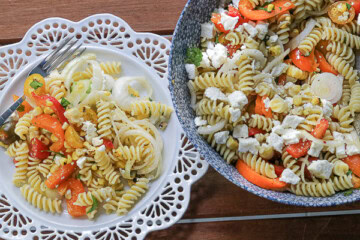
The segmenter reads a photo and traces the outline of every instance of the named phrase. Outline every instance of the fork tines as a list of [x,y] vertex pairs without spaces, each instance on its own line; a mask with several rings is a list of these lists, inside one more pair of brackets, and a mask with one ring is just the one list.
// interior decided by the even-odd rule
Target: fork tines
[[78,41],[79,40],[76,40],[72,42],[70,42],[73,38],[74,37],[70,37],[66,39],[65,39],[56,49],[45,58],[45,63],[42,67],[43,70],[48,74],[53,70],[59,66],[66,60],[74,54],[82,45],[82,43],[75,46]]

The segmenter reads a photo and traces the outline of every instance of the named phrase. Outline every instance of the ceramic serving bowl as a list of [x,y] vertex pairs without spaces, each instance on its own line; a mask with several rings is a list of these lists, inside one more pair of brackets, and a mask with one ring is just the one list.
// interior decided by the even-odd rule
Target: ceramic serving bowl
[[238,186],[250,192],[267,199],[286,204],[302,206],[330,206],[343,204],[353,202],[360,199],[360,190],[355,190],[349,197],[340,192],[330,197],[318,197],[320,198],[299,196],[286,192],[279,192],[263,189],[249,182],[240,175],[234,166],[227,164],[223,159],[198,133],[194,123],[195,113],[190,106],[190,94],[187,85],[188,79],[184,61],[186,57],[186,51],[188,47],[198,46],[200,41],[200,35],[201,29],[200,24],[209,21],[212,12],[217,6],[219,1],[215,0],[189,0],[184,9],[180,17],[175,30],[172,43],[169,66],[169,85],[174,106],[179,120],[185,132],[192,143],[212,167],[227,179]]

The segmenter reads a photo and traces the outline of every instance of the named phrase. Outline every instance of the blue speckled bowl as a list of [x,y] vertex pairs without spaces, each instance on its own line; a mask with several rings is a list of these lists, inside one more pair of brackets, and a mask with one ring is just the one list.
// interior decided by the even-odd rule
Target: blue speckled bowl
[[[331,206],[353,202],[360,199],[360,191],[357,190],[349,196],[344,196],[342,192],[330,197],[321,198],[297,196],[291,193],[277,192],[263,189],[256,186],[244,179],[233,166],[227,164],[217,152],[207,144],[207,142],[198,134],[193,120],[195,116],[194,112],[190,107],[190,94],[187,88],[186,82],[188,81],[184,65],[184,61],[186,54],[186,49],[190,46],[197,46],[200,40],[200,24],[209,20],[212,11],[218,4],[218,0],[189,0],[182,13],[177,24],[173,38],[171,51],[170,55],[169,74],[170,89],[172,98],[178,118],[189,139],[201,154],[213,168],[230,181],[240,187],[250,192],[262,197],[285,204],[289,204],[301,206],[310,206],[314,207],[321,206]],[[174,84],[171,83],[174,79]]]

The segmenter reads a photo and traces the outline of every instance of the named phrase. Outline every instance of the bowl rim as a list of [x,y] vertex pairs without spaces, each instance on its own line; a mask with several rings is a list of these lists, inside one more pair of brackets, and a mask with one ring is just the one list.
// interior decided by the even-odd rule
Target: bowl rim
[[[174,84],[172,84],[173,76],[172,62],[174,54],[175,43],[178,37],[178,31],[181,25],[185,18],[185,14],[191,6],[191,3],[196,0],[188,0],[182,12],[181,13],[175,28],[171,43],[168,67],[168,73],[169,88],[174,108],[179,121],[186,135],[192,144],[209,164],[213,168],[221,175],[234,184],[243,189],[251,193],[263,198],[276,202],[284,204],[305,207],[327,207],[341,205],[354,202],[360,200],[360,189],[354,189],[354,193],[356,192],[358,196],[341,201],[335,199],[332,202],[331,200],[343,192],[338,192],[332,196],[326,197],[313,197],[301,196],[288,192],[279,192],[265,189],[261,188],[250,182],[244,178],[244,180],[255,188],[251,188],[235,180],[237,179],[229,176],[231,175],[223,174],[220,168],[213,161],[209,161],[205,156],[209,155],[209,153],[205,151],[205,149],[199,147],[196,142],[195,137],[195,133],[186,128],[184,122],[180,116],[182,115],[178,108],[174,91]],[[289,200],[277,198],[270,195],[274,192],[276,192],[282,195],[287,195],[292,196],[296,199],[300,199],[297,201]],[[256,190],[256,188],[260,188],[265,192],[270,194],[264,194]],[[220,164],[227,164],[221,156],[216,152],[217,156],[222,159],[223,163]],[[208,143],[200,136],[201,140],[208,145]],[[238,173],[242,179],[244,177],[239,173]],[[315,200],[313,201],[305,201],[307,200]]]

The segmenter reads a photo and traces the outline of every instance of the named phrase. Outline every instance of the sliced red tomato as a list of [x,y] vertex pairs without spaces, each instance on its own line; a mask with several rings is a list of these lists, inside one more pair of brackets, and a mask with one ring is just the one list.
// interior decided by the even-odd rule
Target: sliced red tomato
[[282,166],[278,165],[274,165],[276,175],[279,177],[280,177],[285,168]]
[[250,127],[249,129],[248,127],[249,137],[252,136],[257,135],[255,134],[260,134],[260,133],[264,134],[267,132],[261,129],[255,128]]
[[239,3],[239,10],[241,15],[248,19],[253,20],[263,20],[268,19],[282,13],[291,9],[295,7],[295,6],[291,1],[287,0],[277,0],[271,3],[275,5],[274,9],[270,12],[263,10],[254,10],[252,4],[249,0],[241,0]]
[[36,158],[40,160],[44,160],[45,159],[50,155],[49,149],[50,148],[38,139],[37,138],[33,138],[30,143],[30,148],[29,155],[34,158]]
[[221,14],[217,13],[213,13],[211,19],[211,20],[215,25],[216,28],[221,32],[228,33],[229,31],[230,30],[225,30],[223,24],[221,22]]
[[360,156],[359,154],[357,155],[350,156],[342,160],[349,166],[349,167],[352,172],[359,177],[360,177]]
[[320,51],[316,50],[315,51],[315,55],[317,62],[319,65],[319,67],[322,72],[327,72],[331,73],[335,75],[338,75],[338,73],[327,61],[324,56]]
[[355,13],[356,15],[360,13],[360,0],[352,0],[347,2],[351,5],[352,5],[353,8],[354,6]]
[[310,72],[314,72],[316,69],[318,65],[315,60],[314,50],[313,52],[312,50],[309,56],[306,56],[302,55],[302,54],[298,48],[297,48],[290,52],[289,56],[293,63],[299,68],[304,71]]
[[264,96],[262,97],[258,95],[256,100],[255,107],[255,113],[261,115],[266,116],[264,117],[272,118],[272,112],[270,108],[266,108],[265,105],[264,101],[267,97],[268,96]]
[[225,47],[227,47],[229,57],[231,58],[236,51],[240,48],[240,45],[231,45],[229,44]]
[[16,164],[18,163],[17,159],[16,161],[14,157],[13,162],[15,166],[16,167],[17,167]]
[[324,119],[321,119],[319,123],[318,123],[314,129],[311,134],[315,137],[319,139],[322,139],[324,136],[329,126],[329,124],[328,120]]
[[250,20],[244,17],[240,14],[239,10],[231,5],[229,5],[228,10],[228,15],[232,17],[239,17],[238,23],[235,26],[236,29],[238,26],[243,24],[244,23],[250,22],[248,21]]
[[286,150],[292,157],[297,158],[304,156],[307,154],[309,149],[311,145],[311,141],[307,140],[305,141],[301,140],[299,143],[288,145],[286,148]]

